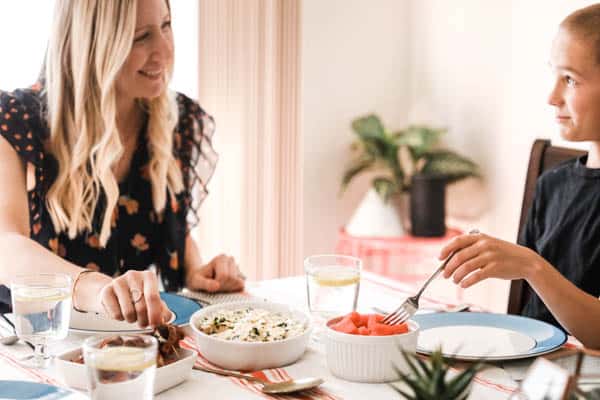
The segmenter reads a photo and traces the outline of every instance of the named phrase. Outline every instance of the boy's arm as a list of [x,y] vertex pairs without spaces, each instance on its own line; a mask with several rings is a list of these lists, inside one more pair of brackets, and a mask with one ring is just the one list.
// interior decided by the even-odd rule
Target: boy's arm
[[470,234],[456,237],[443,248],[440,254],[441,259],[448,257],[451,253],[456,252],[444,270],[444,278],[453,278],[454,282],[465,288],[471,286],[484,279],[495,278],[508,280],[517,279],[525,279],[560,323],[573,335],[587,347],[600,349],[600,300],[584,292],[567,279],[549,263],[531,249],[482,234]]

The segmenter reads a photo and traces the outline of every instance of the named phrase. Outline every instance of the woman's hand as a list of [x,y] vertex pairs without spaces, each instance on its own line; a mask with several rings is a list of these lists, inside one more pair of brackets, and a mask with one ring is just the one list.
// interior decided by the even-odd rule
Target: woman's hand
[[187,272],[186,285],[190,290],[201,290],[209,292],[224,292],[241,291],[244,287],[244,277],[236,263],[234,258],[224,255],[219,255],[212,260],[207,264],[203,266],[190,268]]
[[108,283],[101,289],[99,299],[102,307],[109,316],[114,319],[126,321],[132,323],[137,321],[139,326],[144,327],[149,326],[156,326],[165,323],[171,316],[171,312],[166,305],[160,298],[156,274],[151,271],[133,271],[131,270]]
[[487,278],[496,278],[509,280],[516,279],[528,279],[535,268],[539,266],[541,262],[545,262],[540,256],[531,249],[479,233],[462,235],[453,239],[441,250],[439,258],[444,259],[454,252],[455,253],[444,269],[443,274],[445,278],[453,277],[453,281],[465,289]]

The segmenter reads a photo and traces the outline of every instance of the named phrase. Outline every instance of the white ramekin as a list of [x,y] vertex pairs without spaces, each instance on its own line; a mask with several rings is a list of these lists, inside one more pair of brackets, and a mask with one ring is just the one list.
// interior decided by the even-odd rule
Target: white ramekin
[[412,353],[416,353],[417,340],[420,326],[415,322],[409,319],[409,332],[403,334],[384,336],[368,336],[349,334],[336,331],[329,327],[342,318],[338,317],[329,321],[322,336],[325,344],[327,364],[332,373],[336,376],[349,381],[375,383],[387,382],[397,380],[398,375],[393,366],[394,365],[403,373],[408,373],[408,367],[401,353],[401,349]]

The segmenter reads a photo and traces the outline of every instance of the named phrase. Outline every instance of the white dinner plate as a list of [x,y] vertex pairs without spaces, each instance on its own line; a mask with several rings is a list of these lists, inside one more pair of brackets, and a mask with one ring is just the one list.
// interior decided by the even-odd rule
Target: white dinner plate
[[416,352],[430,354],[441,346],[444,356],[464,360],[476,360],[482,358],[495,361],[526,358],[548,353],[557,349],[565,343],[567,338],[565,333],[553,325],[537,320],[520,316],[503,314],[468,312],[461,313],[443,313],[416,315],[412,318],[420,325],[420,331]]
[[[71,317],[70,330],[77,333],[92,334],[97,334],[140,333],[149,332],[153,329],[142,329],[135,323],[129,323],[125,321],[121,321],[113,320],[105,316],[93,313],[83,313],[73,310]],[[169,323],[180,326],[184,326],[188,324],[191,316],[195,311],[199,310],[202,306],[196,302],[188,298],[171,293],[161,292],[161,297],[173,313],[173,315]]]
[[0,399],[23,400],[85,400],[87,397],[71,390],[41,383],[27,381],[7,380],[0,380]]

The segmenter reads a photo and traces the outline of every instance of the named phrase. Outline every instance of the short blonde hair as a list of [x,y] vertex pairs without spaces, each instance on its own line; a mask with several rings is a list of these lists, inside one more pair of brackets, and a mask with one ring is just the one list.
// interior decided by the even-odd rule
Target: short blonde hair
[[[119,197],[118,183],[111,169],[123,153],[123,149],[116,122],[117,111],[115,81],[130,52],[134,38],[137,4],[137,0],[56,0],[52,33],[45,64],[45,88],[48,105],[48,123],[50,130],[50,151],[58,161],[58,175],[48,192],[47,204],[56,232],[67,232],[70,239],[85,231],[92,232],[95,211],[100,203],[102,214],[99,239],[101,246],[105,246],[110,235],[110,222]],[[179,118],[174,93],[166,91],[155,99],[143,102],[148,115],[149,174],[152,186],[153,207],[158,213],[164,210],[168,192],[171,196],[183,190],[181,171],[173,155],[173,132]],[[164,78],[169,79],[173,67]]]
[[596,62],[600,64],[600,4],[594,4],[575,11],[569,15],[561,22],[560,27],[576,35],[580,36],[585,40],[589,42],[593,49]]

